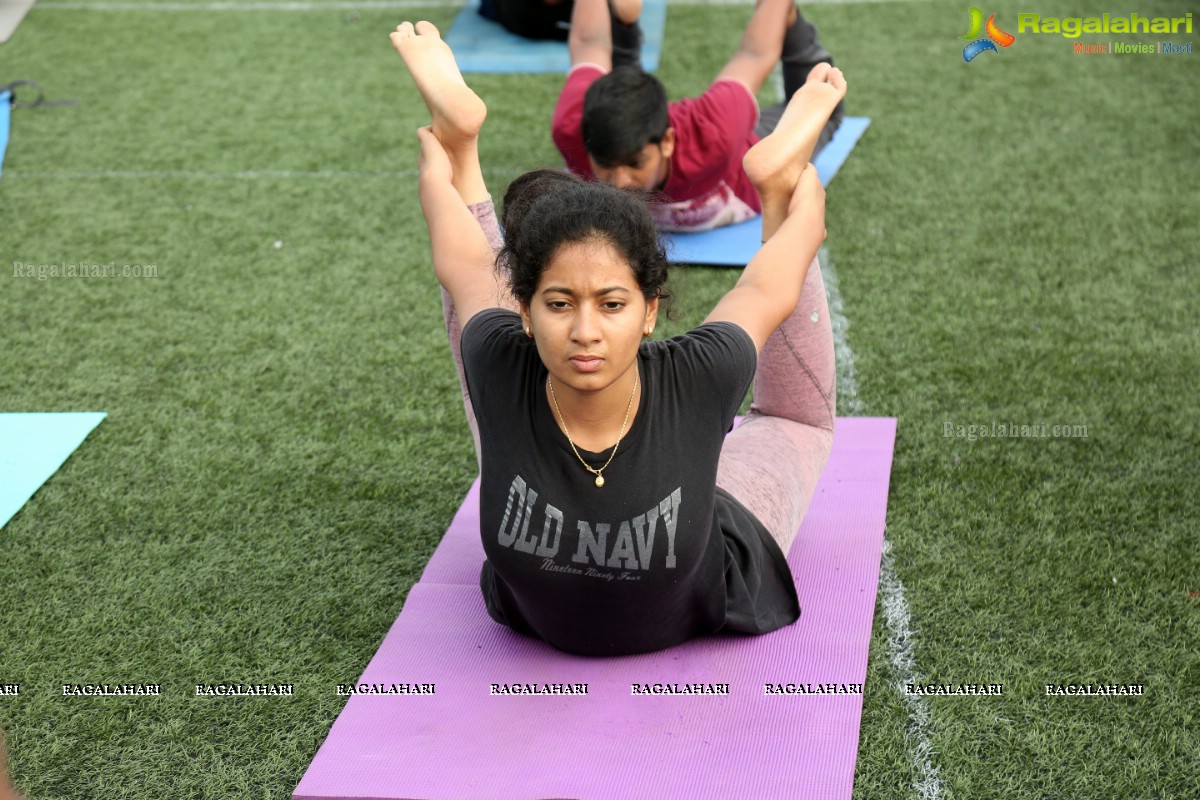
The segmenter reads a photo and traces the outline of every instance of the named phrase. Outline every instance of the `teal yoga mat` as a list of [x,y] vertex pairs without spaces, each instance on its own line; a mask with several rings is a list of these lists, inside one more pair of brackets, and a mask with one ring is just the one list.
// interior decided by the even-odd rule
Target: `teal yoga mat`
[[80,445],[107,414],[98,412],[74,413],[0,413],[0,529],[10,520]]
[[0,92],[0,174],[2,176],[3,162],[9,136],[10,120],[11,107],[10,109],[11,92],[7,91]]
[[[761,217],[744,222],[697,233],[664,233],[662,237],[667,249],[668,257],[672,263],[728,266],[745,266],[760,246],[762,238]],[[870,123],[870,117],[845,117],[833,137],[813,162],[823,186],[827,187],[844,163]]]
[[[559,73],[565,75],[571,67],[566,43],[561,41],[530,40],[508,32],[500,24],[482,17],[478,12],[479,0],[469,0],[445,35],[462,73]],[[667,0],[644,0],[640,24],[643,31],[642,64],[647,71],[656,71],[660,60],[667,9]]]

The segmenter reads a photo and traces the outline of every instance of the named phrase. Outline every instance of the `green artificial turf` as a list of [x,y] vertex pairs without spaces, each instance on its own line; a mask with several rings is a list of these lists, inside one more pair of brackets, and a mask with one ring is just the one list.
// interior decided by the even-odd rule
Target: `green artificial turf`
[[[449,26],[456,9],[275,12],[84,12],[35,8],[0,52],[0,82],[26,77],[77,106],[16,110],[0,188],[0,411],[107,411],[109,416],[0,534],[0,683],[21,683],[21,696],[0,698],[16,782],[30,798],[287,798],[344,704],[334,686],[357,679],[402,605],[474,475],[474,458],[446,345],[415,187],[415,128],[428,118],[385,34],[405,15]],[[805,8],[851,83],[848,112],[873,122],[828,191],[827,253],[841,291],[857,395],[839,397],[840,411],[899,418],[884,566],[901,582],[913,632],[904,642],[881,597],[873,634],[855,785],[855,798],[1068,798],[1185,800],[1200,770],[1200,558],[1197,541],[1200,436],[1197,256],[1200,56],[1076,56],[1063,36],[1020,34],[1012,48],[962,61],[967,9],[953,3],[868,3]],[[469,75],[491,108],[481,154],[494,194],[522,170],[559,163],[547,130],[560,75]],[[661,73],[673,97],[700,91],[736,44],[746,7],[672,6]],[[731,270],[679,269],[673,280],[680,320],[660,326],[662,336],[696,323],[737,276]],[[12,277],[12,262],[152,265],[158,277],[97,280]],[[945,428],[1006,424],[1086,426],[1086,437],[958,439]],[[293,682],[295,697],[225,700],[191,697],[186,686],[219,682]],[[166,687],[160,698],[62,698],[62,683],[154,682]],[[1004,683],[1003,696],[906,698],[899,684],[911,675],[933,683]],[[1046,697],[1045,683],[1144,683],[1144,697]],[[998,8],[997,22],[1013,34],[1018,9],[1065,17],[1131,9],[1047,0],[1023,9]],[[1143,16],[1182,16],[1187,2],[1132,3]],[[894,663],[906,644],[915,663]]]

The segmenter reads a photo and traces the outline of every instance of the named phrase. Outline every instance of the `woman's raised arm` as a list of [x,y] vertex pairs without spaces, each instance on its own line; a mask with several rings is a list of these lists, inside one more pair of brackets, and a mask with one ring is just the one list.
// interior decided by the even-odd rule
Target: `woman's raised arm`
[[459,319],[463,325],[476,313],[491,308],[505,308],[516,311],[516,304],[495,269],[494,253],[476,219],[453,184],[450,161],[440,141],[428,126],[417,131],[420,147],[418,188],[420,201],[429,231],[435,274],[452,299]]
[[824,214],[824,191],[811,164],[803,169],[797,182],[789,212],[776,231],[763,245],[744,270],[736,285],[721,299],[705,321],[728,321],[736,324],[748,333],[755,344],[756,351],[760,351],[770,335],[795,309],[808,271],[816,262],[816,254],[825,237]]
[[430,22],[402,23],[391,36],[392,43],[401,55],[431,115],[431,125],[418,131],[420,146],[419,169],[419,197],[430,234],[435,271],[440,282],[450,295],[459,320],[464,324],[478,311],[496,307],[516,310],[516,305],[495,274],[493,250],[468,204],[485,203],[489,198],[478,157],[478,137],[487,113],[485,105],[464,80],[448,45]]
[[805,84],[794,94],[774,131],[751,148],[743,158],[743,167],[761,196],[764,244],[745,269],[736,285],[718,303],[705,321],[730,321],[745,329],[760,352],[768,337],[795,310],[807,272],[816,262],[816,254],[825,237],[825,196],[814,166],[807,162],[830,114],[847,91],[843,72],[827,64],[819,64],[810,74]]

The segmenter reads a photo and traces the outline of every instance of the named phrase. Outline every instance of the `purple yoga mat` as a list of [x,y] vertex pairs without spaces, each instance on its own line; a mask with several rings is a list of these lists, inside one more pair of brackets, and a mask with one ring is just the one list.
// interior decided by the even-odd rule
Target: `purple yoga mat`
[[[476,484],[358,684],[408,687],[410,694],[351,696],[293,795],[298,800],[656,800],[661,797],[706,800],[798,798],[829,800],[851,797],[868,652],[875,601],[895,431],[895,419],[838,418],[833,452],[790,555],[803,613],[797,624],[763,637],[716,636],[648,655],[603,659],[569,656],[493,623],[486,613],[476,581],[483,556],[478,531]],[[728,685],[728,694],[632,695],[633,684]],[[492,684],[587,685],[587,694],[493,695]],[[765,695],[765,684],[805,685],[809,693]],[[854,693],[818,693],[832,685]]]

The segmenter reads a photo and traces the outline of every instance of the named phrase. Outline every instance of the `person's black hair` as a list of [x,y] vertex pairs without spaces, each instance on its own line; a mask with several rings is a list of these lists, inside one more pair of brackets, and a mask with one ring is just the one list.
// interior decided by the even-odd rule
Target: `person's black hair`
[[566,170],[545,168],[529,171],[515,178],[509,185],[503,198],[500,225],[504,231],[519,229],[522,220],[530,205],[543,194],[563,184],[581,182],[580,177]]
[[661,142],[669,126],[667,95],[663,84],[654,76],[635,67],[625,66],[613,70],[592,83],[585,94],[581,129],[586,151],[602,167],[637,166],[642,149],[648,144],[657,144]]
[[514,297],[523,304],[531,303],[543,272],[563,245],[594,240],[608,244],[627,262],[646,300],[658,299],[664,304],[668,297],[665,287],[668,271],[668,261],[647,207],[644,192],[616,188],[602,183],[535,175],[520,183],[514,181],[505,197],[505,244],[498,257],[498,263],[505,263],[510,273],[510,288]]

